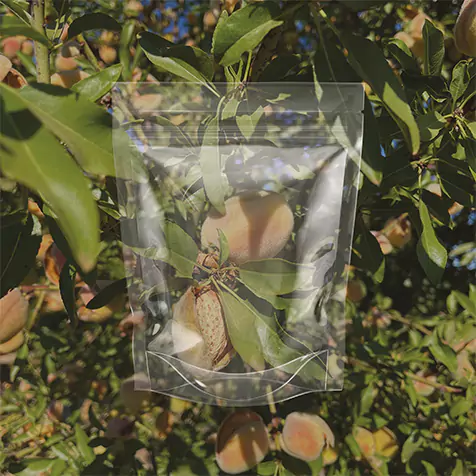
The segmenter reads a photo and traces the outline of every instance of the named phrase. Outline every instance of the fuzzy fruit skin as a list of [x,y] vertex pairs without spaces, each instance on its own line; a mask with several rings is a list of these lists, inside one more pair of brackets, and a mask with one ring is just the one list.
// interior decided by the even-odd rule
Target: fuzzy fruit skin
[[294,224],[293,214],[284,197],[276,193],[260,192],[250,192],[229,198],[225,203],[225,213],[222,217],[216,210],[210,211],[202,226],[201,241],[204,247],[212,245],[219,247],[219,236],[218,232],[220,228],[227,238],[230,252],[229,259],[237,264],[241,264],[247,261],[264,259],[274,257],[283,249],[290,237]]
[[385,226],[385,234],[388,240],[393,247],[399,249],[401,248],[411,241],[412,237],[411,222],[406,218],[402,218],[400,217],[389,221]]
[[21,293],[19,289],[16,288],[0,299],[0,343],[4,343],[10,340],[24,328],[26,324],[28,316],[28,303]]
[[67,71],[71,71],[77,69],[77,64],[76,60],[72,57],[65,57],[61,55],[57,55],[55,59],[55,66],[57,71],[60,72]]
[[462,6],[456,23],[454,32],[456,48],[462,53],[471,57],[476,57],[476,0],[465,0]]
[[269,451],[269,442],[267,429],[259,415],[253,412],[245,410],[236,412],[228,416],[222,423],[218,431],[215,450],[217,463],[221,470],[229,474],[238,474],[247,472],[262,461],[266,456]]
[[18,37],[9,37],[4,39],[1,43],[2,50],[4,55],[10,59],[12,59],[16,57],[17,53],[21,48],[22,42]]
[[99,55],[102,60],[107,64],[111,64],[115,62],[117,58],[117,51],[114,47],[106,45],[101,45],[99,48]]
[[70,71],[65,71],[60,73],[56,73],[51,76],[51,84],[65,88],[71,88],[73,85],[90,75],[86,72],[78,69]]
[[289,454],[301,460],[309,462],[318,459],[326,445],[334,446],[334,436],[331,430],[327,424],[323,419],[316,415],[298,412],[293,412],[287,416],[284,425],[280,440],[284,451]]

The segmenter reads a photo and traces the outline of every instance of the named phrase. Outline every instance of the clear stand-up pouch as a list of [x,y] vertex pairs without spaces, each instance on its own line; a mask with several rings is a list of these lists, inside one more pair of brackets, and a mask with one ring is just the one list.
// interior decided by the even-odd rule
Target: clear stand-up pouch
[[219,405],[248,406],[281,401],[310,392],[342,390],[343,384],[343,364],[345,349],[345,292],[360,175],[359,168],[362,140],[364,92],[361,84],[265,83],[227,84],[169,83],[119,84],[112,98],[117,132],[127,130],[131,143],[124,142],[125,134],[115,134],[116,168],[136,171],[137,180],[116,182],[121,208],[121,233],[128,276],[131,308],[145,315],[144,324],[134,330],[134,362],[136,374],[143,375],[136,384],[170,396]]

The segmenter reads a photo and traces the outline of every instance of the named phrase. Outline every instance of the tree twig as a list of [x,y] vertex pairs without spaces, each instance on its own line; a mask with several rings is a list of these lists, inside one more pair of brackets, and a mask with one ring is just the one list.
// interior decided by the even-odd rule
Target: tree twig
[[[37,79],[38,83],[43,83],[50,84],[49,58],[49,52],[47,46],[35,40],[36,63]],[[46,37],[44,25],[44,0],[34,0],[32,7],[32,26],[43,35]]]

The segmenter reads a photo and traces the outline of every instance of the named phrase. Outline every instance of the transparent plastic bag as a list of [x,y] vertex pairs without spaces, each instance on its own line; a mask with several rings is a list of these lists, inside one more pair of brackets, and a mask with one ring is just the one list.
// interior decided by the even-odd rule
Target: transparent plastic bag
[[355,215],[363,126],[363,87],[359,84],[262,83],[233,85],[207,85],[181,82],[153,84],[120,84],[112,97],[117,130],[127,129],[132,142],[124,143],[123,134],[115,135],[114,150],[117,168],[143,168],[142,180],[128,182],[117,180],[121,212],[121,233],[129,281],[129,297],[133,311],[145,313],[144,324],[134,330],[134,362],[136,373],[147,376],[139,387],[184,399],[222,405],[248,406],[280,401],[310,392],[342,390],[345,346],[345,291]]

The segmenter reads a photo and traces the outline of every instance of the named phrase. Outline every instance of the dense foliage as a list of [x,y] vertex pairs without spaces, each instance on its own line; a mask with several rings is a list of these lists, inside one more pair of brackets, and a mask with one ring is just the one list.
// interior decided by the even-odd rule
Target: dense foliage
[[[474,180],[476,176],[476,63],[457,49],[471,55],[471,24],[476,16],[467,14],[455,40],[454,27],[461,5],[450,3],[358,1],[310,2],[288,1],[201,3],[184,0],[169,2],[48,0],[44,1],[1,0],[0,102],[1,274],[0,351],[0,469],[8,474],[219,474],[214,447],[217,429],[231,409],[184,402],[157,394],[133,392],[128,378],[133,374],[131,330],[139,316],[127,316],[126,284],[119,222],[124,215],[117,197],[117,183],[132,176],[115,171],[112,142],[111,90],[117,82],[197,81],[220,95],[213,84],[225,81],[232,90],[252,81],[312,82],[318,92],[320,82],[364,82],[366,97],[363,152],[350,281],[347,289],[345,386],[342,392],[311,394],[276,405],[255,408],[273,438],[265,459],[248,474],[393,474],[466,475],[473,470],[476,317]],[[334,438],[320,420],[315,424],[334,448],[320,448],[312,461],[279,439],[285,417],[298,410],[319,415],[330,428]],[[214,168],[204,165],[201,186],[218,210],[226,198],[206,187]],[[123,109],[127,121],[152,105],[137,99],[133,110]]]

